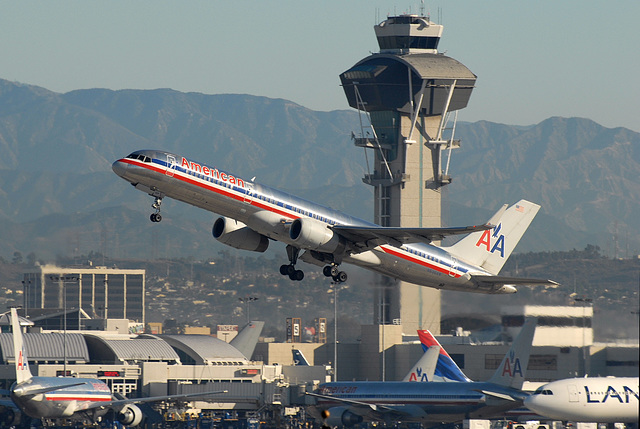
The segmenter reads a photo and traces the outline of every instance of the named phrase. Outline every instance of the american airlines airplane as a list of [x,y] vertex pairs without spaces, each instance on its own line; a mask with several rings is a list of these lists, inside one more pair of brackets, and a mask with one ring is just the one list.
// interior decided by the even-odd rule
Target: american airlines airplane
[[639,377],[585,377],[559,380],[543,385],[524,401],[525,406],[540,415],[554,419],[581,422],[610,423],[639,423]]
[[[364,422],[381,421],[390,422],[451,423],[461,421],[466,418],[479,419],[502,415],[505,411],[520,407],[527,394],[521,390],[523,384],[536,324],[536,319],[528,319],[491,379],[486,382],[460,381],[396,382],[336,382],[321,384],[316,392],[306,393],[317,398],[317,402],[311,412],[323,417],[327,426],[351,426]],[[440,346],[434,346],[425,353],[434,355],[439,354]]]
[[[348,275],[337,267],[343,262],[352,264],[415,284],[442,289],[494,294],[516,293],[516,285],[556,285],[554,281],[500,276],[499,272],[539,209],[539,205],[523,200],[508,208],[505,204],[486,225],[448,228],[424,228],[382,227],[237,176],[179,155],[157,150],[140,150],[114,162],[112,168],[115,173],[155,199],[150,221],[161,222],[160,208],[164,197],[170,197],[221,215],[214,223],[212,233],[218,241],[238,249],[261,252],[267,249],[270,239],[285,242],[289,264],[280,266],[280,273],[296,281],[302,280],[305,274],[295,266],[298,259],[323,267],[324,275],[340,282],[346,281]],[[429,243],[455,234],[469,234],[451,247],[439,247]]]
[[224,391],[180,395],[127,399],[114,399],[108,385],[98,379],[67,377],[47,377],[33,376],[30,370],[19,323],[16,309],[11,307],[11,319],[15,361],[16,381],[11,387],[9,392],[11,399],[20,412],[32,418],[41,419],[69,419],[77,421],[98,422],[108,411],[113,410],[118,421],[126,426],[137,426],[142,422],[143,412],[134,404],[141,403],[175,400],[198,396],[204,396],[217,393],[224,393]]

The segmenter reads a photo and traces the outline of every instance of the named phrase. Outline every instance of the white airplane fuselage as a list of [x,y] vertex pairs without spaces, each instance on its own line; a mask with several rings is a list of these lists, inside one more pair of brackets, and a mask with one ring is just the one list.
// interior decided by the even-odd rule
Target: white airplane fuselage
[[611,423],[626,423],[633,422],[638,423],[639,415],[639,377],[587,377],[583,378],[564,379],[551,382],[539,388],[525,400],[525,406],[538,414],[549,418],[582,422]]
[[424,243],[409,244],[397,246],[384,244],[366,250],[354,252],[344,248],[344,243],[338,238],[316,249],[309,246],[302,246],[291,238],[289,231],[292,221],[302,219],[316,227],[329,231],[328,226],[341,225],[371,227],[379,226],[269,187],[248,181],[213,167],[194,162],[184,157],[166,152],[149,150],[136,152],[114,162],[112,167],[115,173],[146,193],[161,198],[166,196],[241,222],[260,235],[300,248],[315,256],[302,255],[300,259],[322,266],[322,254],[334,256],[337,263],[346,262],[415,284],[442,289],[489,293],[513,293],[517,290],[511,285],[484,285],[471,281],[471,276],[482,276],[491,274],[481,268],[461,261],[440,247]]
[[[70,417],[77,413],[91,409],[90,416],[93,420],[107,413],[109,408],[102,409],[94,407],[96,403],[108,403],[112,401],[111,391],[105,383],[97,379],[62,378],[54,377],[33,377],[28,381],[12,386],[11,393],[11,398],[24,413],[33,418],[48,418],[53,419]],[[33,391],[46,390],[53,387],[57,389],[33,395]]]

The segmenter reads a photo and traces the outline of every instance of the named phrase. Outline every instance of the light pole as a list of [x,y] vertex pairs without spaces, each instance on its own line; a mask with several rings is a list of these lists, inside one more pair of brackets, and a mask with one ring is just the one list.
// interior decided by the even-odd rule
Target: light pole
[[333,281],[330,284],[333,289],[334,295],[334,358],[333,371],[334,369],[333,380],[334,382],[338,380],[338,343],[339,345],[338,336],[338,326],[337,311],[338,293],[339,285],[342,283]]
[[337,359],[338,355],[337,347],[338,341],[337,332],[338,334],[337,325],[338,327],[337,312],[337,290],[338,282],[331,282],[332,286],[334,290],[334,372],[333,381],[336,382],[337,380],[338,363]]
[[246,308],[247,322],[248,324],[250,321],[250,314],[249,310],[250,310],[249,306],[250,302],[256,301],[260,298],[251,296],[248,296],[244,297],[238,298],[239,301],[246,304]]

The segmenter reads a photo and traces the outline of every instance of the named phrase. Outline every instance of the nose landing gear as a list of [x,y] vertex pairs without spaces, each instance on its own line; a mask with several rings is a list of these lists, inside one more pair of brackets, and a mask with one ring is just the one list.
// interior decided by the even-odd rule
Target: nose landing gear
[[150,215],[150,218],[151,222],[159,222],[163,219],[160,213],[160,208],[162,201],[162,197],[155,196],[155,200],[153,204],[152,205],[152,209],[153,207],[156,211]]

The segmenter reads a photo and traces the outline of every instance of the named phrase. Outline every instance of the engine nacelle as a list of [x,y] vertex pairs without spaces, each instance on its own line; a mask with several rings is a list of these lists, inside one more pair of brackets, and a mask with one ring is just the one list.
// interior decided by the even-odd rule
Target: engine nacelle
[[141,423],[143,418],[143,414],[140,408],[135,405],[128,404],[116,413],[116,419],[122,424],[128,426],[137,426]]
[[325,421],[325,424],[331,427],[340,426],[353,426],[359,424],[363,422],[363,417],[350,411],[347,407],[334,407],[327,410],[329,414]]
[[342,238],[332,230],[325,223],[309,218],[300,218],[293,221],[290,227],[289,236],[294,242],[296,246],[305,249],[310,249],[328,253],[333,253],[344,249],[344,242]]
[[[22,419],[22,414],[19,409],[14,406],[10,406],[6,405],[1,413],[0,411],[0,427],[9,427],[16,426],[20,424]],[[29,419],[27,416],[27,422]]]
[[268,238],[256,232],[248,227],[243,223],[227,217],[219,217],[214,223],[212,230],[213,237],[222,243],[238,249],[259,252],[263,252],[268,248],[269,242]]

